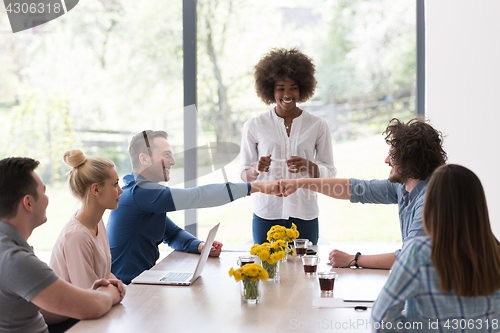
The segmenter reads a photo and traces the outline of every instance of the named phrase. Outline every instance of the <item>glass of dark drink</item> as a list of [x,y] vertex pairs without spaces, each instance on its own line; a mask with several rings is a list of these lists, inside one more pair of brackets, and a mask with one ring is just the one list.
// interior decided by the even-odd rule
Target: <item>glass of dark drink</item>
[[320,258],[316,255],[305,255],[303,256],[302,257],[302,261],[304,269],[305,274],[312,274],[316,273],[318,263],[320,262]]
[[321,291],[322,294],[329,295],[333,294],[334,285],[335,281],[338,277],[338,275],[334,272],[319,272],[317,274]]
[[237,264],[241,267],[247,264],[253,263],[257,263],[258,256],[254,255],[245,255],[243,256],[239,256],[239,259],[237,260]]
[[300,257],[306,255],[309,241],[308,239],[296,239],[294,240],[295,252],[298,257]]

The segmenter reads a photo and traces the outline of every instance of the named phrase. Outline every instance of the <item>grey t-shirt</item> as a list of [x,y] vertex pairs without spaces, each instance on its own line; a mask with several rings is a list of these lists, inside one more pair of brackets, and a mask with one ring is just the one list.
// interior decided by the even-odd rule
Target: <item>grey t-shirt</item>
[[58,279],[57,275],[44,263],[36,257],[31,247],[16,229],[12,226],[0,220],[0,333],[7,332],[11,333],[42,332],[48,332],[47,326],[37,306],[30,302],[31,299]]

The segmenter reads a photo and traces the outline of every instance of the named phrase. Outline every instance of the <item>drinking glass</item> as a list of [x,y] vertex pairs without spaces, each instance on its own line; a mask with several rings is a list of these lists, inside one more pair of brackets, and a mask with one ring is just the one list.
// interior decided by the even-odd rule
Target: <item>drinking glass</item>
[[316,255],[305,255],[303,256],[302,257],[302,261],[304,269],[305,274],[312,274],[316,273],[318,263],[320,262],[320,258]]
[[329,295],[333,294],[335,280],[338,278],[338,274],[335,272],[327,271],[329,272],[321,272],[317,273],[318,278],[321,291],[322,294]]
[[306,255],[307,249],[309,242],[309,240],[307,239],[296,239],[294,240],[295,252],[298,257],[301,257],[305,255]]

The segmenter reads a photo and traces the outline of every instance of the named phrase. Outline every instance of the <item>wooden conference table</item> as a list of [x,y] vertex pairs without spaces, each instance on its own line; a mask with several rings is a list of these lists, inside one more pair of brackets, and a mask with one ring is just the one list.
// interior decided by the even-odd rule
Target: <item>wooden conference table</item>
[[[82,320],[67,332],[73,333],[82,332],[107,332],[111,333],[146,332],[313,332],[331,331],[354,332],[371,332],[369,321],[372,309],[361,311],[350,308],[320,308],[312,306],[313,300],[322,298],[317,277],[305,275],[300,258],[292,258],[280,264],[280,283],[264,282],[260,305],[241,304],[240,291],[240,282],[236,283],[227,273],[231,267],[238,268],[236,262],[239,256],[249,252],[222,252],[220,258],[209,258],[201,277],[191,286],[175,286],[130,284],[127,288],[127,293],[122,303],[113,307],[109,313],[97,320]],[[333,247],[323,245],[314,247],[321,259],[317,271],[336,271],[340,278],[335,282],[334,297],[348,299],[363,299],[376,297],[387,279],[389,270],[355,269],[333,269],[327,265],[329,252]],[[180,270],[193,269],[199,257],[198,255],[174,251],[152,268],[156,270],[169,269]]]

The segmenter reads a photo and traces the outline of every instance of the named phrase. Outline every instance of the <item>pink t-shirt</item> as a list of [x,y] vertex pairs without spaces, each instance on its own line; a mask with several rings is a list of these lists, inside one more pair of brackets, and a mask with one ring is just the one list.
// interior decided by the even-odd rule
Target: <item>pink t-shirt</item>
[[105,227],[102,218],[98,224],[98,232],[97,236],[91,231],[76,219],[77,211],[71,218],[69,222],[63,227],[53,248],[49,265],[60,278],[76,286],[87,289],[92,287],[93,283],[97,280],[103,278],[109,279],[111,272],[111,257],[109,243]]

